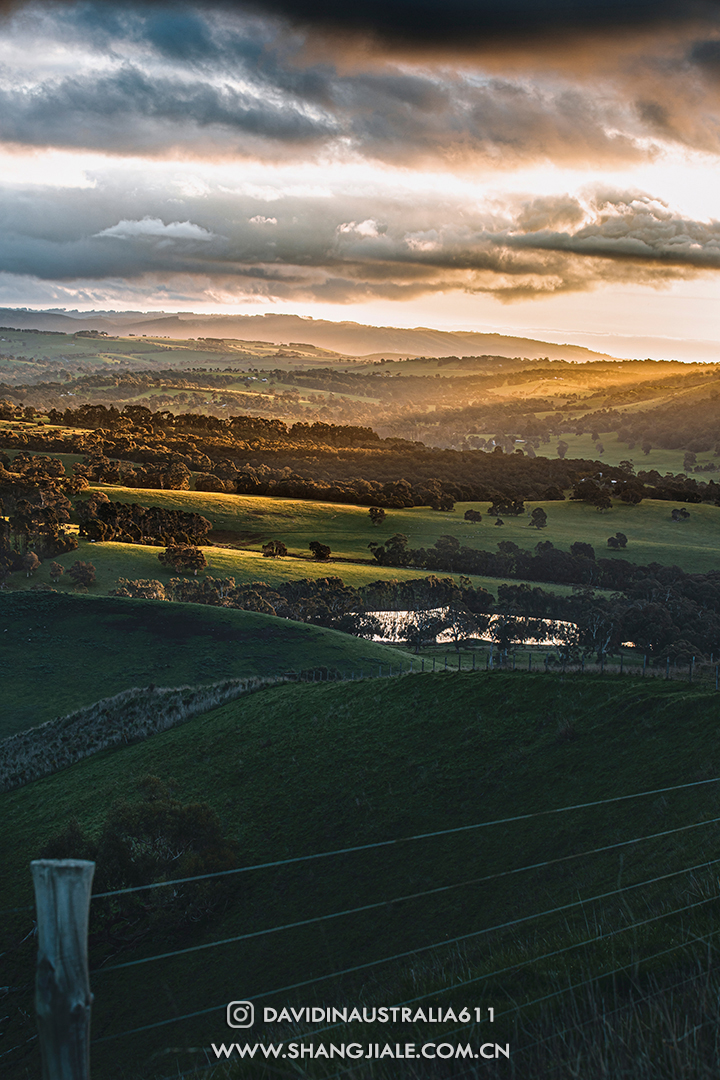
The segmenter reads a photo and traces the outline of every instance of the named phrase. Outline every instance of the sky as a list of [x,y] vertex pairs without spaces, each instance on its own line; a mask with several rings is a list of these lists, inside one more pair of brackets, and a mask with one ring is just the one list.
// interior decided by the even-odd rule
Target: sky
[[251,314],[274,311],[379,324],[501,331],[589,345],[619,355],[713,359],[720,329],[720,3],[631,0],[356,0],[347,5],[320,0],[222,0],[216,3],[0,2],[0,307],[162,310]]

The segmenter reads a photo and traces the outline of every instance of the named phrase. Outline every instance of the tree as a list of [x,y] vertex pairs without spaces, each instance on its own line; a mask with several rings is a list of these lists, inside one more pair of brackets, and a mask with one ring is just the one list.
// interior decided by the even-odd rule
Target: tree
[[468,509],[464,515],[464,520],[469,522],[473,524],[479,524],[482,520],[482,514],[478,511],[472,509]]
[[569,498],[574,501],[582,501],[594,506],[599,511],[611,508],[612,504],[611,498],[608,490],[604,485],[593,479],[589,478],[585,478],[576,483]]
[[341,615],[332,622],[333,628],[352,635],[364,638],[383,637],[383,627],[380,621],[376,616],[366,613],[349,612]]
[[374,506],[369,507],[369,514],[372,525],[377,526],[381,525],[386,516],[386,511],[382,508]]
[[620,485],[616,485],[616,489],[619,488],[619,496],[621,501],[626,504],[633,505],[638,505],[643,499],[644,495],[643,490],[641,485],[637,483],[628,483]]
[[309,549],[313,554],[314,559],[317,561],[326,561],[330,558],[331,552],[331,548],[328,546],[317,541],[314,541],[309,544]]
[[547,525],[547,514],[541,507],[537,507],[531,512],[530,526],[539,529],[537,530],[544,529]]
[[595,553],[593,548],[590,544],[578,541],[573,543],[570,548],[570,553],[576,558],[587,558],[595,561]]
[[417,610],[408,613],[400,628],[400,637],[418,652],[422,646],[435,644],[437,637],[447,626],[447,621],[443,613],[437,610]]
[[266,544],[262,546],[263,556],[273,558],[287,556],[288,552],[286,545],[280,541],[275,541],[271,540]]
[[88,588],[96,583],[96,569],[92,563],[78,560],[69,568],[68,575],[73,578],[75,586]]
[[23,569],[26,573],[26,577],[29,578],[40,565],[40,561],[36,553],[32,551],[28,551],[22,558],[22,565]]
[[502,652],[506,652],[515,642],[523,640],[525,633],[525,620],[509,613],[499,613],[496,617],[489,621],[489,636]]
[[674,521],[684,521],[688,520],[690,516],[690,512],[686,508],[682,507],[683,508],[674,508],[671,512],[671,519]]
[[652,443],[646,440],[642,444],[642,450],[647,457],[652,449]]
[[375,559],[380,565],[403,566],[410,564],[411,552],[408,546],[409,542],[408,537],[404,534],[393,534],[382,546],[372,541],[368,545]]
[[51,579],[56,582],[64,573],[64,567],[56,561],[52,561],[49,565],[49,568]]
[[568,449],[569,449],[569,444],[563,440],[560,440],[558,444],[556,449],[557,455],[560,459],[564,459]]
[[503,515],[508,516],[522,516],[525,512],[525,508],[523,500],[517,499],[495,499],[489,508],[488,513],[498,517]]
[[455,649],[459,652],[461,644],[470,638],[478,635],[478,631],[486,629],[489,622],[489,616],[472,613],[464,604],[452,604],[448,610],[445,629],[453,642]]
[[608,538],[607,543],[608,547],[614,550],[622,549],[626,548],[628,540],[626,535],[618,531],[614,536]]
[[169,567],[177,572],[192,571],[196,577],[198,570],[208,566],[204,553],[197,547],[190,545],[168,545],[165,551],[157,556],[163,566]]

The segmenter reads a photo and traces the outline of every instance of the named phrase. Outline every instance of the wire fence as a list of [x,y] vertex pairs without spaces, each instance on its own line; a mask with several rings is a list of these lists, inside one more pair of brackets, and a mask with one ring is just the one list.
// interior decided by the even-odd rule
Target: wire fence
[[[701,937],[687,928],[686,921],[717,903],[720,894],[717,876],[719,857],[688,862],[616,887],[587,892],[547,906],[534,905],[530,913],[518,913],[430,941],[415,940],[399,951],[352,962],[315,975],[245,994],[244,1001],[255,1003],[314,988],[320,990],[342,979],[358,980],[389,966],[416,965],[431,954],[446,955],[489,938],[501,943],[519,932],[545,940],[563,925],[567,936],[555,948],[521,950],[522,955],[509,954],[501,965],[469,972],[466,977],[452,977],[396,1004],[397,1011],[473,987],[496,984],[499,979],[528,971],[543,972],[548,962],[604,947],[611,941],[659,927],[665,920],[683,919],[680,930],[674,929],[672,945],[633,957],[632,966],[648,965],[717,935],[720,929],[713,929]],[[132,969],[161,972],[143,979],[143,993],[150,993],[154,979],[166,980],[159,965],[198,954],[208,955],[252,941],[308,929],[324,933],[324,927],[398,905],[447,897],[458,891],[553,868],[587,865],[592,858],[616,852],[643,851],[651,844],[650,864],[657,850],[666,854],[671,837],[684,842],[709,830],[708,844],[715,840],[720,814],[695,814],[691,821],[568,852],[416,890],[385,894],[381,898],[235,934],[96,966],[92,972],[97,998],[110,999],[115,973]],[[720,776],[582,802],[326,851],[305,854],[219,871],[96,893],[92,899],[99,901],[251,873],[312,864],[340,857],[349,857],[351,867],[356,856],[374,852],[394,852],[433,840],[447,848],[464,836],[471,838],[487,830],[544,819],[550,823],[589,809],[597,813],[644,799],[666,800],[673,793],[696,796],[706,790],[716,796]],[[93,1039],[93,1046],[131,1039],[180,1024],[226,1013],[227,1000],[109,1033]],[[593,975],[528,999],[522,997],[495,1015],[495,1021],[544,1005],[629,969],[628,962],[608,968],[604,962]],[[603,919],[601,928],[578,936],[571,920],[596,909],[615,912],[616,926]],[[632,897],[656,897],[661,909],[626,918]],[[297,1040],[310,1040],[350,1025],[350,1021],[344,1019],[292,1035]],[[440,1035],[445,1041],[478,1024],[473,1020]],[[32,1039],[5,1050],[8,1055],[23,1049]],[[679,889],[687,903],[671,903]],[[356,1065],[333,1075],[339,1077],[360,1067]],[[699,879],[705,894],[697,898]]]
[[[661,911],[606,927],[549,950],[541,950],[467,978],[456,979],[400,1002],[395,1009],[408,1008],[452,992],[494,981],[615,939],[660,925],[662,921],[691,916],[717,902],[718,892],[715,870],[720,858],[712,858],[564,902],[429,942],[415,942],[412,947],[247,995],[244,1000],[254,1003],[314,987],[321,988],[334,980],[366,975],[384,966],[407,962],[434,952],[452,950],[485,937],[542,925],[544,920],[585,912],[592,906],[619,901],[629,910],[627,897],[649,895],[648,891],[714,873],[710,894],[679,905],[664,904]],[[425,900],[460,889],[552,867],[567,865],[603,854],[633,848],[673,837],[687,837],[702,829],[720,824],[720,816],[709,816],[672,827],[469,878],[271,926],[223,938],[100,966],[93,971],[97,995],[111,992],[104,979],[123,969],[141,968],[198,953],[235,946],[243,942],[310,927],[320,928],[331,921],[345,919],[409,901]],[[95,900],[216,878],[382,849],[432,839],[445,838],[512,823],[624,803],[717,785],[720,777],[673,785],[442,830],[256,864],[232,870],[96,894]],[[94,1038],[94,1046],[127,1039],[177,1024],[226,1013],[225,1001]],[[495,1015],[495,1020],[544,1004],[629,969],[627,962],[536,997],[519,1001]],[[701,938],[685,930],[669,947],[634,958],[633,966],[660,960],[720,933],[717,929]],[[292,1036],[306,1041],[348,1025],[344,1020]],[[473,1021],[441,1034],[445,1040],[474,1025]],[[353,1066],[333,1075],[338,1077],[360,1066]]]
[[311,683],[357,681],[378,678],[392,678],[410,674],[449,672],[503,672],[616,676],[683,682],[709,689],[720,690],[720,661],[714,657],[690,656],[683,658],[657,657],[634,650],[581,656],[576,651],[550,647],[532,649],[492,647],[484,648],[462,647],[451,652],[406,658],[399,654],[397,664],[370,663],[346,669],[321,665],[300,671],[283,671],[279,677],[283,681]]

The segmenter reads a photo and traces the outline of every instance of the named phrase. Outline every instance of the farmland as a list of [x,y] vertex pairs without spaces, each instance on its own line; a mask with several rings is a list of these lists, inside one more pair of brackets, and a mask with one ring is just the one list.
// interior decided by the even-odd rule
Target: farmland
[[399,665],[405,655],[383,644],[365,641],[333,630],[246,611],[232,609],[117,598],[24,592],[0,594],[0,635],[3,647],[3,704],[0,739],[130,688],[152,684],[165,687],[204,684],[246,676],[270,676],[322,666],[356,674],[372,665]]
[[[238,843],[242,865],[414,835],[708,778],[720,751],[711,693],[678,684],[595,677],[437,674],[338,685],[275,687],[219,709],[133,746],[108,751],[0,797],[0,811],[13,825],[0,840],[7,877],[3,903],[21,905],[30,900],[28,862],[70,817],[95,835],[114,800],[139,798],[138,781],[151,773],[182,801],[205,800],[217,811],[226,834]],[[580,910],[466,944],[460,953],[439,947],[405,964],[386,964],[364,975],[364,1003],[397,1002],[425,994],[460,1008],[469,990],[452,993],[447,985],[513,965],[521,969],[480,988],[498,1009],[557,989],[556,964],[542,960],[525,967],[534,955],[565,948],[564,983],[583,980],[588,967],[602,983],[602,971],[637,962],[634,986],[643,987],[649,970],[660,978],[680,977],[683,954],[674,951],[646,969],[641,957],[716,931],[715,904],[699,908],[684,921],[669,912],[717,890],[702,870],[637,893],[632,884],[715,858],[718,792],[714,785],[655,799],[640,799],[483,830],[480,847],[474,831],[306,866],[259,872],[227,887],[222,904],[178,936],[157,923],[151,940],[120,948],[122,961],[207,942],[454,882],[469,882],[437,900],[416,899],[323,924],[258,939],[146,965],[139,983],[133,970],[95,973],[94,1038],[242,998],[577,900],[617,889],[620,875],[628,900],[587,901]],[[197,1062],[188,1049],[227,1037],[220,1012],[168,1027],[93,1047],[94,1076],[102,1080],[167,1074],[166,1046],[186,1069]],[[27,941],[13,951],[7,971],[19,994],[12,1004],[12,1046],[24,1039],[30,1024],[19,1011],[31,997],[33,945]],[[282,997],[281,1004],[336,1003],[360,993],[360,975]],[[578,860],[578,853],[706,820],[707,826]],[[536,862],[539,851],[544,859],[571,857],[571,862],[495,880],[489,889],[470,880]],[[16,1059],[17,1077],[36,1067],[32,1042]],[[3,931],[22,938],[27,917],[17,913]],[[562,996],[550,1016],[556,1027],[569,1019]],[[98,937],[90,967],[113,953]],[[628,935],[615,930],[643,918],[651,922]],[[503,1042],[512,1036],[511,1020],[497,1026]],[[536,1011],[525,1010],[522,1022],[532,1024]],[[621,1001],[631,985],[614,988]]]
[[[231,544],[257,551],[270,539],[282,540],[291,551],[306,553],[310,542],[317,539],[329,545],[336,556],[353,560],[369,560],[368,542],[380,543],[396,532],[407,534],[411,547],[430,547],[442,535],[453,534],[469,547],[493,550],[499,540],[510,540],[530,550],[538,541],[548,540],[565,551],[577,540],[592,544],[599,558],[607,553],[607,538],[619,530],[628,536],[628,546],[621,557],[643,564],[654,562],[678,566],[690,572],[717,569],[720,544],[720,508],[706,505],[692,506],[689,520],[679,523],[671,520],[672,503],[645,499],[637,508],[615,501],[611,510],[600,513],[584,503],[570,501],[527,503],[528,512],[540,505],[548,515],[548,527],[541,531],[529,527],[529,515],[505,518],[503,527],[494,526],[495,518],[487,516],[487,503],[458,503],[453,513],[440,513],[424,507],[388,511],[381,527],[372,526],[366,508],[309,501],[179,491],[153,492],[107,486],[102,489],[112,500],[147,503],[173,509],[192,510],[206,516]],[[476,509],[485,516],[479,526],[462,520],[466,509]]]

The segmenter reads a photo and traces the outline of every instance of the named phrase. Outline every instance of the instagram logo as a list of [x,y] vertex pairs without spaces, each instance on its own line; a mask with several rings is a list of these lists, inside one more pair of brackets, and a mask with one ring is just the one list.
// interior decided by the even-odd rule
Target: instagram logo
[[254,1007],[252,1003],[248,1001],[233,1001],[228,1004],[227,1009],[227,1023],[230,1028],[248,1028],[252,1026],[254,1022]]

